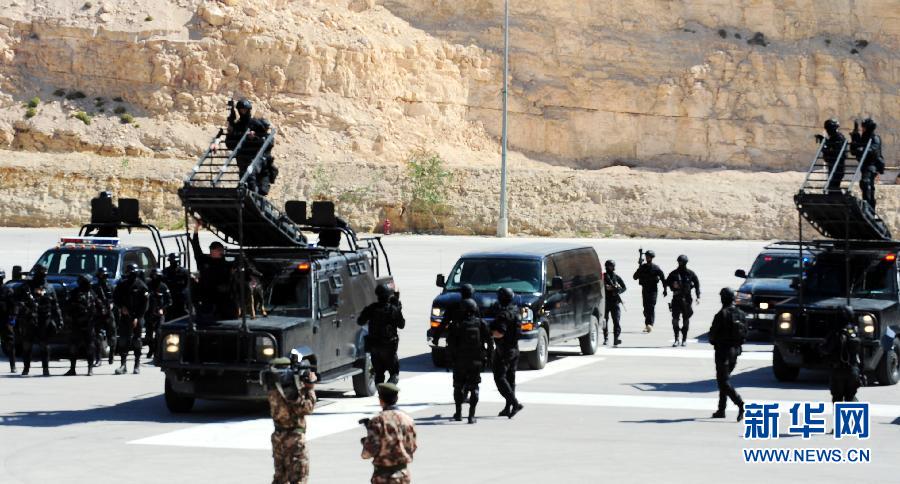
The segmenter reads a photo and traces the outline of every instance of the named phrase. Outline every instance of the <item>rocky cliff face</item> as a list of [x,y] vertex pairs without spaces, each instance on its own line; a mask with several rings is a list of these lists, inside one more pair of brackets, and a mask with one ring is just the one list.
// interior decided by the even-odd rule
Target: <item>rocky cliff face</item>
[[[284,199],[335,193],[359,223],[373,227],[382,216],[401,212],[405,198],[402,163],[413,149],[424,147],[441,153],[457,174],[451,194],[452,217],[438,223],[450,231],[466,219],[460,208],[478,206],[463,232],[489,232],[495,221],[500,95],[501,0],[136,0],[132,1],[10,0],[0,14],[0,146],[14,151],[0,152],[4,189],[13,187],[17,176],[34,181],[3,204],[2,224],[65,223],[75,201],[73,190],[84,190],[86,201],[99,183],[160,194],[153,212],[160,221],[179,218],[171,189],[199,151],[226,115],[225,99],[244,95],[281,130],[276,154],[283,169],[274,196]],[[897,0],[763,1],[735,0],[610,2],[593,0],[571,2],[523,0],[512,2],[511,131],[514,232],[726,237],[788,237],[796,217],[788,195],[796,189],[797,174],[764,172],[804,170],[812,151],[811,136],[828,116],[838,116],[847,126],[856,115],[872,115],[880,122],[889,161],[896,160],[900,115],[900,4]],[[104,155],[96,159],[51,155],[71,152]],[[41,176],[60,185],[43,192]],[[93,171],[98,165],[114,170],[104,178]],[[688,166],[701,171],[657,172]],[[128,166],[152,169],[140,177]],[[640,169],[599,169],[622,164]]]

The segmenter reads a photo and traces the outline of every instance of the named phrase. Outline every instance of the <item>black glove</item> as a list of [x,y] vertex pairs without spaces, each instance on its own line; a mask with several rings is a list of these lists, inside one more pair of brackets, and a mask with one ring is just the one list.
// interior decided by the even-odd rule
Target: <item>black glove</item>
[[824,136],[820,134],[819,134],[814,135],[814,136],[817,142],[820,143],[824,140]]

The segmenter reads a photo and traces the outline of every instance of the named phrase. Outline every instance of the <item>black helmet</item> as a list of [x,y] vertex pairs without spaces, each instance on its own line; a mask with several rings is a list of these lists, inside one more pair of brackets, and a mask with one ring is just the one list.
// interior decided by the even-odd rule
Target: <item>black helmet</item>
[[499,288],[497,291],[497,298],[499,303],[504,306],[509,305],[513,300],[516,294],[509,288]]
[[478,314],[479,310],[478,306],[475,300],[470,298],[462,299],[461,305],[461,309],[466,317],[471,316]]
[[864,130],[871,133],[872,132],[877,128],[877,123],[871,118],[867,118],[862,121],[861,125]]
[[79,275],[77,281],[78,287],[83,288],[89,288],[91,284],[91,279],[88,275],[84,274],[80,274],[82,275]]
[[725,287],[720,290],[720,297],[723,303],[728,304],[732,303],[735,298],[735,293],[731,288]]
[[97,278],[102,280],[108,278],[108,272],[106,268],[105,267],[101,267],[99,268],[98,268],[95,274]]
[[40,264],[35,264],[31,270],[31,278],[35,283],[42,284],[46,281],[47,269],[46,267]]
[[179,259],[177,254],[173,253],[169,253],[167,257],[168,261],[172,263],[177,263]]
[[650,258],[655,258],[656,255],[654,251],[652,250],[647,250],[645,253],[645,257]]
[[832,118],[825,121],[824,126],[825,130],[829,132],[833,132],[840,128],[840,125],[837,119],[833,118]]
[[248,100],[244,98],[241,98],[236,104],[236,109],[240,110],[243,109],[252,110],[252,103]]
[[375,287],[375,292],[377,299],[381,302],[385,302],[393,295],[393,291],[389,285],[385,283],[380,284]]
[[473,298],[475,292],[474,287],[470,284],[467,283],[460,286],[460,292],[462,299],[469,299]]
[[677,257],[677,262],[680,264],[687,264],[689,260],[687,256],[682,254]]
[[158,279],[162,277],[164,272],[160,269],[158,268],[154,268],[150,270],[149,275],[150,279]]
[[137,264],[131,263],[132,264],[127,264],[124,269],[124,275],[127,277],[136,277],[138,274],[139,269]]
[[605,266],[608,271],[611,270],[615,270],[615,262],[612,260],[606,260],[605,262]]

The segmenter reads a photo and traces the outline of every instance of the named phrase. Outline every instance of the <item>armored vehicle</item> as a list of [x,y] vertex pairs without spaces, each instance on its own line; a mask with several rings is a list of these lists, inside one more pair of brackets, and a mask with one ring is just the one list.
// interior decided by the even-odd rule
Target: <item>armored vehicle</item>
[[[171,412],[190,412],[196,399],[261,400],[267,396],[258,376],[273,358],[298,355],[316,368],[320,383],[351,377],[357,396],[373,396],[375,389],[370,360],[364,345],[367,328],[356,325],[357,317],[365,306],[375,301],[375,285],[385,283],[394,288],[389,262],[379,237],[361,238],[335,214],[331,202],[313,202],[309,217],[306,202],[289,201],[281,211],[262,195],[247,189],[246,179],[263,161],[264,150],[272,141],[268,138],[250,167],[242,174],[235,162],[236,151],[224,150],[221,131],[186,180],[179,192],[187,215],[203,220],[206,227],[231,247],[225,257],[234,261],[235,273],[257,274],[259,301],[253,303],[248,286],[232,283],[234,300],[261,306],[255,318],[248,310],[231,319],[203,320],[190,315],[161,325],[157,364],[165,374],[165,402]],[[310,234],[318,235],[318,243],[310,244],[306,237]]]
[[489,325],[494,316],[492,307],[496,300],[496,290],[504,286],[516,292],[514,302],[520,307],[522,323],[519,347],[524,361],[533,369],[542,369],[547,363],[550,344],[578,338],[582,353],[589,355],[597,352],[604,295],[603,270],[595,251],[592,247],[553,243],[534,243],[490,251],[465,254],[457,261],[447,278],[439,274],[435,281],[442,291],[433,301],[430,326],[426,336],[431,347],[433,363],[437,366],[445,366],[448,362],[445,331],[440,335],[439,344],[435,346],[432,341],[448,310],[456,306],[460,300],[460,289],[463,284],[471,284],[483,318]]

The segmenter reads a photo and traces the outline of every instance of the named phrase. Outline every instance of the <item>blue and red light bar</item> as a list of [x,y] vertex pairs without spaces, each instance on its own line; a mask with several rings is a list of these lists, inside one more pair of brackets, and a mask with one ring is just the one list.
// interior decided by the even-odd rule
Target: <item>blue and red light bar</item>
[[64,237],[60,239],[60,245],[67,245],[71,244],[82,245],[92,245],[115,246],[119,246],[119,239],[112,237]]

